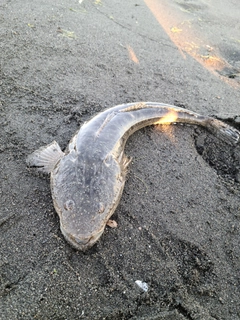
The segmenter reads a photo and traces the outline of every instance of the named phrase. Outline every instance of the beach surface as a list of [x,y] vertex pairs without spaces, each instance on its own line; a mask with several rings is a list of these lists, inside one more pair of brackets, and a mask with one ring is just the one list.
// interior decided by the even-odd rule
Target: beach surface
[[[63,0],[59,1],[37,0],[1,0],[0,7],[0,258],[0,320],[36,319],[67,320],[83,319],[182,320],[240,320],[240,144],[232,146],[215,137],[204,129],[194,126],[179,125],[147,127],[136,132],[128,140],[125,153],[133,158],[121,200],[112,218],[117,222],[118,227],[114,229],[107,227],[99,241],[85,253],[72,248],[65,240],[59,229],[59,220],[52,203],[49,176],[35,173],[26,166],[26,157],[33,151],[56,140],[64,151],[73,135],[84,122],[105,109],[123,103],[138,101],[153,101],[176,105],[202,114],[215,116],[231,124],[240,130],[240,2],[236,0],[170,0],[134,0],[122,1],[100,0]],[[148,290],[144,291],[136,284],[137,280],[147,283]]]

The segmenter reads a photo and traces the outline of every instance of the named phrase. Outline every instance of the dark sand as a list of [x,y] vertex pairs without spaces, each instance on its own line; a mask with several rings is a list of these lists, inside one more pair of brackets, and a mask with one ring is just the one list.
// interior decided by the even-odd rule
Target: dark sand
[[[226,66],[213,73],[188,54],[179,51],[146,5],[153,1],[111,1],[83,1],[15,0],[0,0],[1,93],[0,98],[0,241],[0,320],[25,319],[93,319],[240,320],[240,225],[240,176],[239,172],[240,146],[234,148],[215,138],[203,129],[187,126],[173,126],[167,134],[163,128],[145,128],[135,133],[127,143],[126,154],[133,157],[122,199],[113,217],[118,223],[118,229],[107,228],[98,243],[86,253],[78,252],[66,243],[59,229],[58,217],[53,208],[48,177],[33,174],[26,168],[25,157],[39,147],[56,139],[64,150],[77,128],[97,112],[120,103],[147,100],[179,105],[204,114],[212,114],[231,121],[239,129],[240,110],[239,103],[240,34],[239,30],[240,2],[236,0],[208,1],[172,1],[162,14],[165,18],[175,15],[188,22],[197,39],[187,39],[197,44],[202,38],[202,59],[210,60],[213,51],[224,59]],[[147,282],[149,289],[146,294],[135,285],[136,279]],[[171,32],[177,34],[182,27],[179,23]],[[129,56],[131,49],[135,52],[137,59]]]

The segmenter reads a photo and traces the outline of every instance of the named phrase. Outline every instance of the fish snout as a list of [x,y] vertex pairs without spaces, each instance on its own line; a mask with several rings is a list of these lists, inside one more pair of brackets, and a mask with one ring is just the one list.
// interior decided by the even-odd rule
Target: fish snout
[[93,235],[88,236],[90,237],[83,237],[85,236],[80,237],[70,233],[66,231],[62,225],[60,227],[61,231],[68,243],[72,245],[75,249],[79,250],[84,251],[93,246],[98,239],[99,239],[102,234],[104,230],[104,228],[98,232],[97,232]]

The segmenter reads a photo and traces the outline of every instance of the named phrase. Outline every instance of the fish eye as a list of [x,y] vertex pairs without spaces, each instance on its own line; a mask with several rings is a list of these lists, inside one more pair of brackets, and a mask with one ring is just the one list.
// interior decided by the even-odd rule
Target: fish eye
[[98,213],[100,214],[104,212],[105,208],[104,204],[100,202],[98,206]]
[[73,210],[73,209],[75,205],[74,201],[70,199],[71,200],[67,200],[64,204],[64,208],[68,211]]

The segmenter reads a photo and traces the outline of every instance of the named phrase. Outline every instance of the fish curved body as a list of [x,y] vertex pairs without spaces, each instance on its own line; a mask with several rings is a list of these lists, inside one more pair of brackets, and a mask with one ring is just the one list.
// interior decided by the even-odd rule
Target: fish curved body
[[[60,228],[67,241],[76,249],[85,250],[93,245],[102,234],[107,222],[115,210],[120,200],[126,177],[127,167],[130,161],[124,154],[124,148],[127,138],[135,131],[145,126],[159,123],[174,122],[180,122],[200,125],[205,127],[223,139],[235,144],[239,141],[240,133],[235,129],[220,121],[210,117],[200,115],[196,113],[179,107],[153,102],[139,102],[115,106],[100,113],[84,124],[71,140],[65,152],[61,151],[59,145],[55,142],[32,153],[27,159],[27,163],[31,166],[36,166],[40,170],[51,173],[51,189],[54,206],[60,218]],[[174,114],[174,118],[169,120],[168,114]]]

